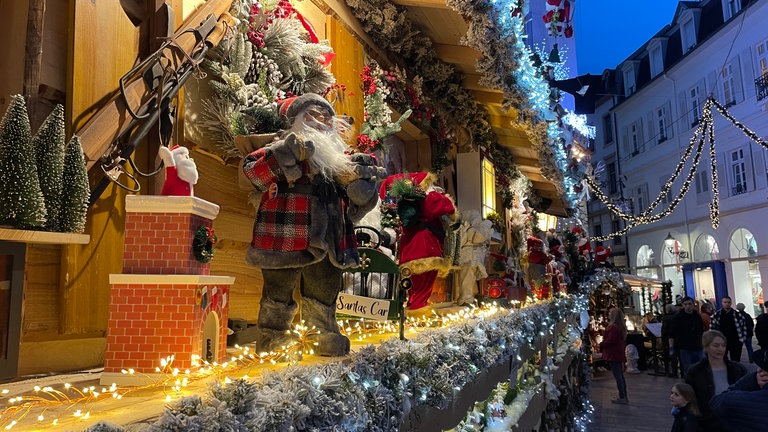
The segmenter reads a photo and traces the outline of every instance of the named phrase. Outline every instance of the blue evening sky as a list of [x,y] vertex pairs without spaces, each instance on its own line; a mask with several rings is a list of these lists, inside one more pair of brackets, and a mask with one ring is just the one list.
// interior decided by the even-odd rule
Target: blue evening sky
[[597,0],[580,0],[575,2],[574,21],[574,36],[576,40],[577,64],[579,76],[588,73],[599,75],[607,68],[614,68],[648,40],[665,25],[671,23],[678,1],[674,0],[648,0],[622,3],[617,1]]

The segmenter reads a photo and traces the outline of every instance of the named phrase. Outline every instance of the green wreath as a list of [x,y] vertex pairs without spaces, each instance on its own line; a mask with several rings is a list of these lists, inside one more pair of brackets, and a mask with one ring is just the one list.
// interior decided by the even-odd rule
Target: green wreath
[[195,258],[198,262],[205,263],[210,262],[214,254],[214,247],[217,240],[213,229],[204,225],[198,228],[193,239],[193,253]]

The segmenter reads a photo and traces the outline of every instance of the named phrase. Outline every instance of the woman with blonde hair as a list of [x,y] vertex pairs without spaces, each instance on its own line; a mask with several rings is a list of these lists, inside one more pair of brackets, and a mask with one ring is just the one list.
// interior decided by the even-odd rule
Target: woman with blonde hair
[[612,308],[609,313],[609,324],[604,333],[604,337],[600,346],[602,354],[602,359],[608,363],[616,381],[619,393],[618,398],[612,400],[611,403],[624,404],[628,404],[626,385],[624,374],[624,364],[626,360],[625,351],[625,343],[627,332],[624,313],[620,308]]
[[702,344],[707,357],[691,366],[685,378],[685,382],[689,384],[694,388],[701,413],[701,426],[703,431],[721,431],[725,430],[709,408],[709,402],[714,396],[723,392],[747,373],[746,368],[740,363],[726,359],[727,340],[724,334],[716,330],[710,330],[703,333],[702,338]]

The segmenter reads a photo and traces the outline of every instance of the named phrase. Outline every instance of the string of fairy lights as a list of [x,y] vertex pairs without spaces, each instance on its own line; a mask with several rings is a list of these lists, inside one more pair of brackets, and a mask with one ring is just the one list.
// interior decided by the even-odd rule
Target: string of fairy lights
[[[719,206],[718,175],[716,153],[714,123],[712,109],[716,110],[747,136],[751,140],[768,150],[768,143],[743,124],[734,118],[722,104],[710,96],[705,102],[700,120],[679,163],[652,203],[639,214],[633,214],[626,211],[611,198],[601,191],[600,187],[593,175],[586,175],[586,182],[595,195],[606,207],[610,211],[619,218],[625,221],[625,227],[607,235],[592,237],[593,241],[605,241],[625,234],[637,226],[654,223],[671,214],[677,207],[689,190],[697,171],[704,149],[705,141],[709,148],[710,169],[710,179],[712,186],[712,198],[709,204],[709,214],[712,227],[717,229],[719,225]],[[669,196],[674,183],[682,173],[695,147],[696,151],[687,174],[678,194],[669,201],[668,205],[657,213],[653,213],[664,199]]]

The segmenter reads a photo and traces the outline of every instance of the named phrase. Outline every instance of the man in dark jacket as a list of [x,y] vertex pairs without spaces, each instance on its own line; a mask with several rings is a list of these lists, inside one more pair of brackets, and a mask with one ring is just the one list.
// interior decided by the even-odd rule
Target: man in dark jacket
[[728,358],[733,361],[740,361],[743,344],[747,336],[747,326],[745,317],[742,313],[732,308],[732,299],[728,296],[724,296],[721,300],[722,308],[716,312],[712,317],[710,329],[720,331],[727,337],[728,353]]
[[701,339],[703,332],[703,322],[700,316],[694,309],[694,300],[690,297],[683,298],[683,310],[676,314],[672,322],[669,340],[670,353],[677,352],[680,358],[681,374],[684,377],[689,367],[693,364],[704,358]]
[[757,339],[758,343],[763,350],[768,349],[768,301],[763,303],[763,313],[757,316],[756,321],[754,332],[755,336]]
[[765,409],[768,405],[768,350],[762,349],[754,352],[753,359],[759,370],[744,376],[726,391],[712,398],[709,405],[715,415],[728,431],[767,431],[765,416]]

